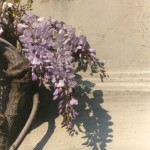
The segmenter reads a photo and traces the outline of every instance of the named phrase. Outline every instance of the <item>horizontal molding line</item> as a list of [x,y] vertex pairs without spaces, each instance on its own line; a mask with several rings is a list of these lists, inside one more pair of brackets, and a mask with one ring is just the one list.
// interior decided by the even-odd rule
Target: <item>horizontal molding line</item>
[[133,91],[150,92],[150,72],[117,72],[112,72],[110,73],[109,74],[109,78],[104,79],[104,82],[101,82],[99,75],[95,75],[91,77],[90,75],[85,74],[81,74],[82,78],[82,82],[80,78],[76,78],[79,84],[82,83],[83,86],[85,86],[93,88],[94,90],[101,89],[99,90],[112,91]]

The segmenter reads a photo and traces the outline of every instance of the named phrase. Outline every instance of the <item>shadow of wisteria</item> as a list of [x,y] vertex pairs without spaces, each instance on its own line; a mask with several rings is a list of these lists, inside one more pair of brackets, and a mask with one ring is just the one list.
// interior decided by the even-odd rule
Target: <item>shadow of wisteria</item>
[[[101,103],[103,103],[103,92],[100,90],[91,90],[94,89],[95,84],[91,82],[86,80],[82,80],[82,77],[79,75],[77,75],[78,86],[79,85],[75,91],[75,97],[79,100],[79,104],[76,108],[76,109],[79,113],[78,117],[75,121],[75,125],[78,129],[77,128],[78,133],[81,132],[85,135],[81,138],[83,138],[85,142],[82,144],[87,147],[91,147],[92,150],[107,150],[107,144],[111,142],[113,138],[111,126],[113,125],[111,118],[108,111],[103,108],[102,109]],[[41,140],[36,145],[34,149],[35,150],[42,150],[54,132],[55,128],[55,120],[58,116],[58,110],[57,105],[58,105],[57,101],[52,101],[51,99],[52,97],[52,93],[44,90],[40,92],[40,98],[41,100],[39,109],[36,120],[35,120],[33,125],[31,129],[32,130],[36,128],[45,122],[48,122],[48,127],[47,131]]]
[[[95,90],[93,91],[95,84],[91,82],[86,80],[82,80],[82,77],[78,75],[77,78],[79,86],[76,91],[76,96],[79,100],[79,104],[77,108],[78,111],[80,115],[78,117],[75,123],[77,125],[79,132],[83,132],[85,135],[83,138],[85,139],[85,143],[82,144],[86,146],[92,148],[92,150],[106,150],[107,148],[107,143],[108,143],[112,142],[113,134],[112,136],[113,129],[112,131],[111,127],[113,124],[111,120],[111,116],[109,115],[108,111],[103,108],[102,109],[101,103],[103,103],[103,92],[100,90]],[[88,84],[88,88],[87,86]]]

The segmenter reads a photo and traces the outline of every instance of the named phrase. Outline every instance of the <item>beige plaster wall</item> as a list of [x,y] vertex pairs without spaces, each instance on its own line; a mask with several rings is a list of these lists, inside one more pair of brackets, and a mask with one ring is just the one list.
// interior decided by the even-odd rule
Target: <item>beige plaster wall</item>
[[77,81],[82,85],[87,87],[87,89],[92,89],[89,94],[83,95],[82,91],[76,94],[79,99],[80,104],[78,108],[80,114],[75,125],[76,128],[79,127],[78,134],[72,137],[69,137],[65,129],[60,127],[62,117],[55,118],[54,111],[50,109],[54,106],[50,104],[51,108],[47,105],[47,110],[45,104],[42,111],[39,111],[44,114],[37,117],[37,121],[28,135],[22,144],[19,150],[33,149],[54,150],[135,150],[150,150],[150,118],[149,120],[150,111],[149,107],[150,103],[149,99],[150,95],[150,0],[48,0],[42,3],[41,0],[35,0],[34,7],[34,12],[41,16],[51,16],[51,17],[63,20],[67,23],[77,28],[77,33],[81,33],[86,35],[92,47],[97,48],[97,56],[102,59],[105,63],[108,71],[111,72],[110,77],[105,82],[101,83],[98,76],[90,78],[88,74],[84,74],[82,80]]
[[87,36],[88,40],[92,47],[97,49],[97,56],[105,62],[106,67],[109,71],[116,72],[123,72],[150,71],[150,0],[42,0],[35,0],[33,7],[35,13],[41,16],[50,16],[54,18],[62,20],[71,25],[77,29],[77,33],[85,34]]

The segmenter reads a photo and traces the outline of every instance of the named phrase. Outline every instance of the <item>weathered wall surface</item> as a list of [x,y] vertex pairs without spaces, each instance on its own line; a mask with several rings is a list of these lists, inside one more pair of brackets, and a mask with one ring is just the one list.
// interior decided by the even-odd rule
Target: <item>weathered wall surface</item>
[[75,123],[75,127],[79,134],[72,137],[68,136],[65,129],[60,127],[61,121],[61,117],[57,117],[56,112],[54,116],[54,106],[48,102],[48,106],[42,98],[44,105],[40,110],[41,115],[38,114],[37,120],[30,132],[23,143],[19,150],[33,149],[36,150],[89,150],[150,150],[150,118],[150,108],[149,110],[150,103],[149,99],[150,95],[150,0],[43,0],[42,4],[40,0],[36,0],[33,7],[35,13],[41,16],[51,17],[62,20],[76,28],[78,33],[86,35],[91,46],[92,47],[97,49],[97,56],[104,61],[106,68],[110,75],[110,78],[101,83],[97,75],[91,78],[88,74],[84,74],[82,79],[79,79],[79,84],[86,87],[83,92],[80,88],[78,93],[76,94],[80,104],[77,108],[80,114]]
[[91,46],[92,47],[97,49],[97,56],[105,62],[105,66],[110,71],[117,72],[150,71],[150,1],[148,0],[101,0],[43,0],[39,0],[34,2],[34,12],[41,16],[50,16],[54,18],[62,20],[76,28],[78,33],[86,35]]

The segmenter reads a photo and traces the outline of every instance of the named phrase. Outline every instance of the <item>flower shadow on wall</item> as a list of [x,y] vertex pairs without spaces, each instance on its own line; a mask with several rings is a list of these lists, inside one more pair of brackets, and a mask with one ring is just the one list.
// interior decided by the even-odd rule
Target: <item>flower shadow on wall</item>
[[[79,86],[77,89],[76,94],[78,99],[80,100],[79,103],[77,110],[79,113],[80,114],[76,120],[76,124],[78,128],[79,132],[83,132],[85,135],[83,138],[85,139],[85,143],[82,144],[86,146],[92,148],[92,150],[107,150],[107,143],[113,142],[112,141],[113,137],[112,132],[114,131],[110,128],[113,124],[111,120],[111,116],[109,115],[108,111],[103,108],[102,107],[100,104],[103,103],[103,92],[100,90],[96,90],[92,91],[92,89],[94,89],[95,84],[91,82],[86,80],[82,80],[82,77],[78,75],[78,82]],[[89,98],[92,97],[94,98]],[[87,86],[88,84],[88,88]]]
[[[108,111],[103,108],[100,104],[103,103],[103,92],[100,90],[96,90],[92,91],[92,89],[94,89],[95,84],[91,82],[86,80],[82,80],[82,77],[79,75],[77,75],[78,86],[75,92],[76,97],[79,99],[79,104],[76,109],[79,113],[78,117],[75,121],[75,125],[78,129],[77,128],[78,133],[81,132],[86,136],[81,137],[86,141],[82,144],[87,147],[91,147],[92,150],[107,150],[107,144],[111,142],[113,138],[112,131],[111,127],[113,124],[111,120],[111,116],[109,115]],[[48,122],[48,128],[46,133],[36,145],[34,149],[35,150],[42,150],[54,132],[55,128],[55,120],[58,116],[58,105],[57,101],[51,101],[50,98],[52,98],[52,93],[48,92],[50,91],[41,90],[40,95],[41,98],[39,112],[38,110],[37,118],[34,123],[30,131],[36,128],[45,122]]]

